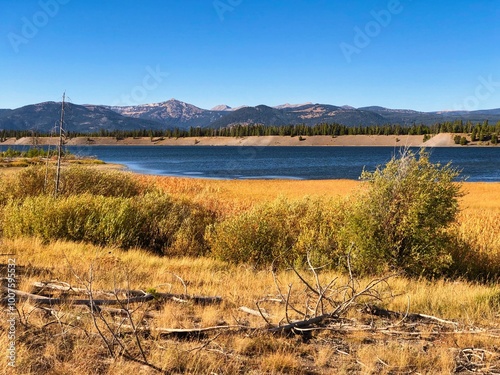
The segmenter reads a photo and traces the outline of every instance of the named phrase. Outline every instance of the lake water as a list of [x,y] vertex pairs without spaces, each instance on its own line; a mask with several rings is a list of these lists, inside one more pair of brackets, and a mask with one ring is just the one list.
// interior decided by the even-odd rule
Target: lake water
[[[132,171],[151,174],[177,176],[228,179],[248,179],[253,178],[276,179],[357,179],[364,168],[372,170],[390,160],[392,156],[400,152],[399,148],[389,147],[226,147],[194,146],[170,147],[132,146],[128,147],[102,146],[103,147],[79,148],[73,152],[91,154],[107,162],[124,164]],[[430,150],[432,162],[451,163],[462,170],[463,175],[468,176],[470,181],[500,181],[500,148],[474,148],[435,148]]]
[[[149,174],[172,176],[224,179],[357,179],[364,168],[371,171],[390,160],[392,156],[400,152],[400,148],[388,147],[226,147],[203,146],[75,146],[67,148],[72,152],[84,156],[93,156],[110,163],[124,164],[132,171]],[[467,176],[469,181],[500,181],[500,147],[457,147],[453,148],[433,148],[428,150],[431,155],[431,161],[445,164],[451,161],[453,165],[462,169],[462,176]],[[0,145],[0,152],[8,147]],[[418,152],[418,148],[411,150]]]

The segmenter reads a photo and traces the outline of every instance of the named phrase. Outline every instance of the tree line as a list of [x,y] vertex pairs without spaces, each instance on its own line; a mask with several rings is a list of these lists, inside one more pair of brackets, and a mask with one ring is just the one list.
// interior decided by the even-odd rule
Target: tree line
[[[132,137],[169,138],[194,137],[236,137],[259,136],[313,136],[317,135],[330,136],[357,135],[422,135],[428,138],[431,134],[448,133],[466,133],[471,135],[471,141],[497,141],[500,134],[500,121],[495,124],[490,124],[487,120],[481,123],[474,123],[470,121],[457,120],[429,125],[420,124],[406,125],[390,125],[348,126],[335,123],[322,123],[312,126],[304,124],[269,126],[260,124],[244,125],[236,125],[218,128],[203,127],[192,127],[186,130],[181,128],[156,130],[149,129],[131,130],[111,130],[101,129],[96,132],[89,132],[67,131],[66,138],[81,137],[113,137],[120,139]],[[0,130],[0,143],[8,138],[35,137],[52,136],[46,132],[38,132],[31,130]]]

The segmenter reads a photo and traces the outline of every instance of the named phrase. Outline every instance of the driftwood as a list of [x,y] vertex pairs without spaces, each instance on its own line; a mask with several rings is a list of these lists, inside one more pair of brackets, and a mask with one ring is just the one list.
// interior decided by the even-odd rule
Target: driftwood
[[271,328],[267,331],[274,333],[286,333],[284,334],[293,333],[299,333],[303,330],[319,324],[332,319],[336,318],[336,316],[331,314],[326,314],[318,316],[312,318],[300,321],[292,322],[288,324]]
[[[110,314],[110,315],[114,315],[118,316],[127,317],[129,316],[129,312],[127,310],[119,308],[113,308],[104,306],[100,306],[100,310],[103,312],[106,312]],[[147,318],[156,318],[160,315],[159,314],[151,311],[146,311],[141,313],[142,317]]]
[[[180,303],[191,303],[205,305],[222,303],[222,296],[199,296],[187,294],[186,284],[179,278],[184,286],[184,294],[163,293],[126,289],[115,289],[111,291],[77,288],[60,281],[33,282],[34,289],[41,293],[51,290],[58,298],[14,290],[19,299],[29,300],[43,309],[49,310],[57,316],[57,311],[54,306],[63,304],[88,307],[95,322],[96,329],[100,330],[96,322],[99,318],[115,336],[117,331],[110,329],[115,325],[102,314],[126,318],[117,326],[118,332],[126,334],[156,335],[160,337],[201,338],[211,331],[252,330],[276,334],[295,334],[302,335],[304,339],[310,338],[315,330],[338,330],[347,332],[360,330],[378,332],[391,335],[421,335],[417,332],[406,332],[395,327],[401,327],[401,323],[407,322],[435,322],[456,327],[458,323],[428,315],[397,312],[366,304],[361,312],[388,319],[400,319],[401,321],[388,327],[380,328],[369,326],[360,327],[356,324],[345,324],[344,316],[351,308],[359,307],[358,298],[363,297],[380,301],[376,286],[387,281],[393,275],[373,280],[361,288],[356,282],[351,274],[347,285],[335,286],[337,278],[325,285],[321,285],[319,276],[308,258],[308,264],[315,281],[310,282],[292,267],[302,286],[305,286],[306,299],[304,308],[296,308],[291,304],[292,284],[288,285],[288,291],[282,290],[276,276],[273,271],[273,278],[279,294],[279,298],[269,296],[256,302],[257,310],[242,305],[238,310],[254,316],[260,317],[267,323],[267,327],[258,328],[239,325],[225,325],[201,328],[159,328],[149,327],[145,318],[156,318],[160,314],[150,311],[141,311],[137,316],[141,321],[137,327],[131,317],[136,312],[128,308],[130,304],[158,301],[172,301]],[[278,302],[284,304],[285,320],[277,324],[271,322],[272,316],[258,305],[262,302]],[[300,319],[292,320],[291,312]],[[126,320],[130,321],[128,325],[124,324]]]
[[[22,299],[28,300],[36,304],[45,305],[58,305],[62,304],[85,305],[89,306],[92,305],[97,306],[106,305],[110,306],[115,305],[120,305],[120,303],[132,303],[145,302],[153,300],[154,296],[150,294],[146,294],[142,296],[138,297],[134,297],[128,298],[120,302],[120,301],[104,299],[81,299],[59,298],[54,298],[42,296],[25,292],[18,290],[12,290],[16,295]],[[8,288],[2,287],[3,291]]]
[[54,290],[64,292],[70,292],[86,294],[88,293],[87,289],[81,288],[76,288],[71,286],[71,285],[64,282],[55,281],[52,281],[48,282],[35,282],[32,284],[34,288],[38,290],[40,292],[48,289],[49,290]]
[[393,318],[406,320],[411,321],[429,321],[456,326],[459,324],[449,320],[442,319],[434,316],[429,315],[412,313],[406,314],[380,308],[374,305],[368,305],[361,311],[363,312],[372,315],[385,318]]
[[[191,301],[196,304],[217,304],[222,302],[222,298],[219,296],[203,296],[189,295],[186,293],[182,294],[162,293],[158,292],[150,293],[140,290],[117,289],[112,291],[92,290],[92,295],[104,295],[112,297],[116,297],[117,295],[121,294],[130,299],[130,297],[144,297],[150,295],[157,299],[172,300],[176,302],[185,303]],[[90,294],[89,290],[82,288],[76,288],[66,283],[57,281],[51,281],[49,282],[37,282],[33,283],[34,288],[41,292],[45,290],[54,290],[68,293],[83,294]]]
[[[190,301],[196,304],[204,305],[221,303],[223,297],[215,296],[202,296],[180,295],[168,293],[155,293],[153,294],[141,291],[127,290],[117,290],[116,292],[92,291],[92,294],[103,294],[117,296],[118,292],[125,292],[126,296],[123,300],[113,299],[75,299],[67,297],[53,298],[25,292],[18,290],[13,290],[19,298],[32,301],[37,304],[46,305],[72,304],[74,305],[113,306],[125,304],[146,302],[154,300],[171,300],[179,302],[186,302]],[[6,286],[1,289],[7,290]]]
[[[351,271],[350,274],[350,279],[348,284],[339,288],[333,288],[337,279],[335,278],[324,287],[321,285],[317,271],[313,266],[308,257],[308,262],[309,268],[313,275],[315,280],[315,287],[310,283],[290,264],[289,266],[305,287],[307,292],[316,299],[315,304],[315,309],[310,309],[306,301],[305,311],[312,311],[313,315],[302,313],[290,304],[290,298],[292,289],[290,283],[286,297],[282,292],[276,276],[273,271],[273,278],[279,294],[285,301],[285,315],[287,324],[275,326],[267,330],[272,333],[297,334],[303,335],[305,339],[311,338],[311,330],[316,327],[327,328],[330,322],[339,320],[341,316],[354,306],[360,297],[368,297],[372,299],[380,299],[374,287],[385,282],[395,275],[391,275],[370,281],[367,285],[359,290],[357,290]],[[293,321],[289,320],[288,309],[290,308],[305,317],[303,320]],[[343,301],[337,302],[331,297],[333,295],[342,296]],[[325,306],[329,306],[333,310],[325,313]],[[350,270],[349,257],[348,264]]]
[[[185,303],[190,301],[196,304],[204,305],[205,304],[217,304],[222,302],[222,297],[218,296],[202,296],[183,294],[161,293],[160,292],[150,293],[140,290],[117,289],[112,291],[92,290],[92,295],[105,295],[113,297],[119,294],[121,294],[128,298],[133,297],[144,297],[147,295],[151,295],[158,299],[172,300],[176,302]],[[55,290],[63,292],[71,292],[88,295],[89,293],[88,289],[79,288],[75,288],[66,283],[52,281],[48,282],[36,282],[32,285],[37,289],[41,291],[49,289],[50,290]]]
[[174,337],[180,339],[202,338],[206,337],[206,334],[210,332],[237,330],[239,331],[252,329],[248,327],[239,325],[228,325],[198,328],[165,328],[135,327],[125,324],[116,324],[119,325],[121,335],[122,334],[134,334],[137,332],[148,336],[155,335],[161,338],[170,338]]

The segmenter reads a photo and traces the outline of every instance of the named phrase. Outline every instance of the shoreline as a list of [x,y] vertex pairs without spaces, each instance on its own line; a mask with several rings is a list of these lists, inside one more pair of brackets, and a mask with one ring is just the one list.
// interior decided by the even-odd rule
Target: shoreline
[[[458,134],[448,133],[441,133],[433,136],[424,143],[422,135],[346,135],[333,137],[320,135],[299,137],[281,136],[252,136],[239,138],[233,137],[198,137],[168,138],[132,137],[120,139],[113,137],[76,137],[67,140],[65,144],[69,146],[197,146],[237,146],[260,147],[274,146],[285,147],[294,147],[298,146],[305,147],[325,146],[340,147],[427,147],[496,147],[488,142],[472,142],[465,146],[455,144],[453,137]],[[59,138],[41,137],[36,138],[30,137],[24,137],[19,139],[9,138],[0,144],[0,146],[20,146],[47,145],[56,146]]]

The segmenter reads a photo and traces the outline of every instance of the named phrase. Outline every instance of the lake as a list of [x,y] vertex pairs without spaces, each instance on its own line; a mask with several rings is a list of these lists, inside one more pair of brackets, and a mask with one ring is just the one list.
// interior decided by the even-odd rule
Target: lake
[[[363,169],[372,170],[390,160],[393,155],[400,153],[400,149],[392,147],[258,147],[170,146],[153,147],[149,146],[129,146],[125,147],[109,146],[96,146],[88,148],[82,147],[73,148],[72,152],[89,155],[94,155],[105,162],[124,164],[132,171],[149,174],[190,177],[228,179],[358,179]],[[451,163],[461,169],[464,176],[468,176],[468,181],[500,181],[500,148],[486,147],[466,148],[434,148],[429,150],[432,162]]]
[[[168,146],[70,146],[68,151],[83,156],[94,156],[106,162],[124,164],[132,171],[142,173],[169,176],[226,179],[357,179],[364,168],[371,171],[390,160],[392,156],[400,153],[400,149],[392,147],[265,147]],[[462,175],[468,177],[468,181],[500,181],[500,147],[456,147],[452,148],[430,148],[431,161],[445,164],[451,161],[454,166],[462,169]],[[0,151],[4,151],[8,146],[0,146]],[[419,149],[414,147],[413,151],[418,153]]]

